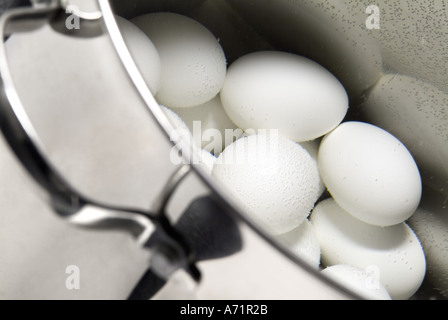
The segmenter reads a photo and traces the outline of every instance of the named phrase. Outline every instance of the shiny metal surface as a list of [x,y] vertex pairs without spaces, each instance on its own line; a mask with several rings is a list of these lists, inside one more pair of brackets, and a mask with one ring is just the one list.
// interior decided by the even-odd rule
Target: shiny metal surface
[[[2,89],[1,117],[2,121],[1,126],[2,131],[12,148],[24,166],[46,194],[48,205],[63,217],[67,217],[71,223],[82,226],[95,226],[99,228],[106,224],[110,229],[113,225],[127,231],[137,237],[147,229],[153,227],[151,221],[151,213],[129,209],[130,210],[122,210],[97,203],[78,193],[61,175],[46,156],[43,144],[18,96],[9,68],[5,49],[3,45],[0,57],[0,68],[2,76]],[[4,14],[0,28],[0,34],[6,34],[6,30],[12,33],[16,32],[14,26],[9,25],[10,20],[16,23],[19,16],[23,24],[30,20],[43,19],[48,22],[48,17],[55,14],[59,7],[55,4],[50,4],[37,9],[24,9]]]
[[[132,134],[127,136],[130,140],[120,143],[115,136],[97,135],[98,124],[104,130],[119,129],[120,125],[111,124],[111,119],[95,118],[95,102],[104,100],[105,87],[101,82],[95,89],[91,88],[92,71],[97,77],[102,75],[101,66],[95,66],[95,61],[103,61],[116,68],[103,68],[113,77],[122,72],[120,61],[113,53],[106,62],[97,47],[105,49],[108,45],[113,50],[103,28],[102,22],[89,21],[88,32],[83,31],[73,37],[73,32],[61,33],[59,26],[61,10],[57,3],[46,6],[42,4],[34,8],[21,8],[7,12],[2,17],[4,36],[10,35],[6,40],[6,46],[2,45],[1,73],[2,77],[2,130],[12,150],[34,180],[28,182],[38,189],[50,208],[72,225],[104,230],[124,231],[134,237],[143,246],[163,214],[154,214],[147,195],[142,194],[140,202],[126,200],[126,196],[116,197],[112,188],[107,188],[99,176],[108,176],[108,183],[120,190],[123,176],[131,177],[127,163],[120,160],[123,147],[133,140]],[[14,254],[19,247],[13,244],[21,242],[14,232],[1,232],[9,236],[2,242],[4,265],[19,267],[16,263],[18,254],[31,255],[35,249],[33,233],[23,234],[19,237],[27,240],[29,246]],[[162,188],[177,169],[168,160],[160,165],[152,164],[150,173],[136,170],[136,174],[151,177],[157,170],[163,172],[154,179],[147,179],[154,198],[159,199]],[[139,154],[140,158],[134,156],[134,166],[146,167],[142,158],[150,159],[155,157],[148,154],[162,152],[164,140],[159,138],[161,142],[152,144],[152,149],[145,148],[146,155],[138,152],[138,142],[130,146],[128,152],[132,155]],[[134,127],[134,137],[142,134],[141,129],[150,122],[151,117],[142,109],[142,114],[147,116],[148,121]],[[146,140],[141,143],[157,139],[158,129],[146,130]],[[120,110],[120,95],[123,91],[115,90],[116,96],[107,95]],[[2,276],[2,282],[9,288],[10,276],[14,267],[7,267],[9,271]],[[111,162],[101,170],[100,162],[108,152]],[[125,90],[127,78],[123,72],[122,84],[114,82],[120,90]],[[86,157],[84,147],[99,151]],[[87,93],[87,99],[94,104],[86,104],[79,92]],[[60,67],[67,72],[64,79],[58,78]],[[102,105],[104,111],[112,111],[106,100]],[[73,124],[73,117],[90,121]],[[80,46],[84,48],[82,60],[77,58]],[[76,65],[70,70],[63,65],[76,61]],[[23,203],[29,203],[29,198],[24,191]],[[53,90],[64,83],[66,90]],[[54,127],[65,128],[55,135]],[[38,260],[29,264],[29,268],[42,262]],[[20,279],[12,277],[12,281],[22,285]],[[87,179],[79,170],[88,170]],[[52,98],[55,103],[47,103],[48,96]],[[64,106],[64,113],[58,113],[60,106]],[[134,187],[145,189],[142,185],[134,184]],[[166,141],[165,148],[169,150],[170,143]],[[124,98],[127,102],[133,104],[132,99]],[[93,38],[98,46],[91,46]],[[139,114],[134,114],[134,118],[143,118]],[[70,81],[74,75],[79,81]],[[26,220],[21,229],[26,230]],[[73,175],[67,179],[67,171]],[[25,55],[21,61],[20,51]],[[3,147],[5,153],[12,151]],[[73,154],[67,158],[63,153]],[[46,80],[55,80],[52,85]],[[156,210],[163,211],[159,204]],[[121,175],[118,168],[121,161]],[[42,295],[48,295],[44,288]],[[126,104],[121,103],[122,111]],[[114,111],[112,119],[118,114]],[[19,63],[10,64],[11,60]],[[28,293],[22,292],[25,298]],[[58,247],[54,245],[49,249]]]

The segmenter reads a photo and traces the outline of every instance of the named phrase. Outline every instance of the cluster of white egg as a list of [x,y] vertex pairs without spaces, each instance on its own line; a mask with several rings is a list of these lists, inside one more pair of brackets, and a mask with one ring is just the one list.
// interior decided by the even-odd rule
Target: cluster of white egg
[[[425,256],[419,240],[406,222],[415,212],[420,201],[422,189],[419,171],[413,157],[401,142],[385,130],[364,122],[344,121],[349,103],[345,88],[329,71],[309,59],[290,53],[275,51],[254,52],[241,57],[227,66],[224,52],[215,36],[199,23],[187,17],[172,13],[152,13],[134,18],[131,22],[117,18],[126,43],[150,89],[174,126],[184,132],[183,136],[204,155],[202,159],[212,177],[216,178],[246,212],[255,225],[259,225],[313,266],[323,269],[322,273],[365,297],[373,299],[408,299],[419,289],[425,275],[426,265]],[[234,141],[221,141],[222,149],[211,154],[203,140],[196,141],[191,132],[194,120],[202,124],[201,139],[203,130],[212,128],[223,132],[228,129],[243,133],[233,135]],[[145,56],[138,53],[143,51],[149,52]]]

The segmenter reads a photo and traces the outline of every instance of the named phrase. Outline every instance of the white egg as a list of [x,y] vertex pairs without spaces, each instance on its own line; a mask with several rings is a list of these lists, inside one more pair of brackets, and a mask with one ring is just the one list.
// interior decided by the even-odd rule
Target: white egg
[[[369,30],[366,26],[366,19],[370,16],[365,13],[368,5],[365,1],[338,1],[256,0],[256,8],[253,1],[234,1],[226,1],[243,18],[250,22],[252,27],[267,40],[278,47],[286,48],[292,52],[303,54],[327,68],[341,81],[353,100],[357,100],[361,93],[375,84],[381,74],[383,66],[381,52],[377,41],[374,37],[379,34],[380,30]],[[398,20],[388,16],[389,22],[398,24]],[[391,24],[387,30],[392,33],[397,29]],[[383,0],[378,5],[383,10]],[[389,8],[391,16],[396,12]],[[381,24],[381,32],[385,28]]]
[[291,251],[299,257],[310,265],[318,269],[320,262],[320,255],[321,257],[320,246],[317,237],[312,224],[308,219],[305,219],[298,227],[289,232],[277,236],[278,240],[286,244]]
[[[320,139],[316,139],[316,140],[307,141],[303,142],[300,142],[300,145],[308,151],[316,165],[317,167],[318,165],[318,153],[320,141],[317,141]],[[322,179],[320,177],[319,186],[319,196],[320,196],[325,192],[326,188],[326,187]]]
[[220,155],[216,161],[212,173],[215,178],[224,185],[229,192],[243,207],[253,220],[273,234],[279,234],[288,232],[300,225],[308,216],[318,197],[319,187],[319,172],[309,153],[302,147],[298,143],[274,134],[263,135],[259,134],[241,138],[227,147]]
[[235,126],[235,125],[228,117],[223,108],[219,94],[215,98],[199,106],[188,108],[172,108],[186,123],[193,134],[196,144],[218,156],[225,147],[232,143],[242,135],[243,131]]
[[321,176],[328,190],[339,205],[355,217],[365,222],[381,226],[387,226],[401,223],[410,217],[415,211],[420,201],[422,189],[422,185],[419,170],[412,156],[404,145],[392,135],[384,130],[373,125],[361,122],[351,121],[342,124],[325,136],[320,145],[318,157],[318,164]]
[[147,14],[137,17],[131,20],[146,33],[154,44],[160,56],[162,68],[161,86],[156,96],[159,103],[175,108],[196,106],[204,103],[215,97],[220,91],[225,78],[226,70],[226,62],[225,55],[219,43],[213,34],[202,25],[194,20],[182,15],[167,12]]
[[319,240],[321,251],[321,261],[324,266],[347,264],[376,274],[393,299],[401,300],[410,298],[420,287],[425,276],[426,268],[425,255],[419,240],[411,228],[405,223],[387,227],[380,227],[365,223],[353,217],[340,207],[334,200],[330,198],[318,203],[314,209],[310,217]]
[[430,190],[426,190],[423,194],[422,202],[414,215],[410,218],[409,223],[421,241],[425,254],[427,262],[427,274],[426,278],[440,294],[448,298],[448,206],[448,198],[444,195]]
[[309,59],[289,53],[276,51],[260,51],[243,56],[230,65],[221,93],[221,99],[225,110],[232,121],[243,130],[251,129],[278,129],[280,134],[290,139],[298,142],[312,140],[325,134],[337,126],[345,117],[348,107],[348,99],[346,91],[338,80],[326,69]]
[[119,16],[115,16],[118,26],[129,51],[136,65],[143,77],[152,94],[155,95],[159,89],[161,80],[161,64],[159,55],[154,45],[148,37],[133,23]]
[[402,141],[410,151],[417,163],[422,174],[423,183],[429,185],[433,188],[445,189],[445,193],[448,197],[448,140],[447,136],[448,128],[447,114],[448,110],[448,91],[443,91],[425,81],[400,74],[389,74],[383,76],[369,92],[361,108],[362,114],[369,122],[386,130]]
[[348,290],[360,296],[361,298],[371,300],[391,300],[391,297],[385,288],[379,281],[375,274],[370,273],[367,271],[348,265],[335,265],[326,268],[320,272],[322,274],[336,282]]

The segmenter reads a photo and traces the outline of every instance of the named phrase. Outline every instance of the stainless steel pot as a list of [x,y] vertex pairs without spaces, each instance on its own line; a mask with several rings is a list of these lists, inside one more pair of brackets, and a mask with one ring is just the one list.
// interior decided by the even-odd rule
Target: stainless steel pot
[[[443,1],[407,1],[391,3],[382,0],[372,7],[368,1],[314,1],[270,0],[112,1],[34,1],[33,6],[9,11],[3,15],[1,30],[6,45],[2,46],[1,60],[2,90],[1,125],[6,141],[24,167],[19,167],[6,145],[3,167],[10,168],[5,177],[21,190],[4,192],[2,197],[11,213],[3,219],[15,219],[17,226],[7,233],[4,258],[10,271],[3,297],[48,298],[126,298],[131,291],[133,298],[148,298],[313,299],[345,299],[362,298],[324,277],[255,225],[234,200],[196,164],[196,156],[184,142],[168,139],[174,129],[145,84],[120,34],[114,14],[129,18],[149,12],[168,11],[184,14],[201,22],[219,38],[229,64],[241,55],[254,51],[273,48],[295,52],[317,61],[339,78],[349,94],[350,109],[346,119],[362,119],[389,130],[407,145],[418,163],[427,192],[443,199],[428,202],[444,214],[448,192],[448,114],[448,50],[443,40],[448,36],[448,4]],[[68,264],[85,271],[83,289],[71,290],[63,285]],[[414,298],[443,298],[435,288],[446,290],[446,278],[441,283],[429,277]],[[136,243],[113,232],[101,234],[72,229],[72,224],[95,229],[124,231],[136,238]],[[187,165],[175,165],[168,159],[174,145],[180,146]],[[43,205],[28,188],[34,185],[43,193],[47,205]],[[54,211],[61,220],[49,218],[46,211]],[[24,181],[23,168],[35,179]],[[196,212],[219,212],[213,218]],[[36,257],[42,251],[52,252],[50,256]]]

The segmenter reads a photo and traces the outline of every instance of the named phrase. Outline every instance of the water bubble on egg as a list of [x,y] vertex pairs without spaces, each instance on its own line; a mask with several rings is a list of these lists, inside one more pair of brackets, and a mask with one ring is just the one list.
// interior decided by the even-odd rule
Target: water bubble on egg
[[426,263],[425,254],[419,240],[413,230],[404,222],[393,226],[383,227],[372,225],[355,218],[337,204],[334,199],[330,198],[317,203],[310,217],[319,240],[321,251],[321,261],[323,266],[329,266],[341,264],[347,264],[364,270],[368,269],[376,269],[381,284],[385,286],[393,300],[409,299],[420,288],[426,273]]
[[380,226],[388,226],[400,223],[408,219],[415,211],[420,201],[422,189],[422,184],[419,170],[412,156],[406,147],[396,138],[385,130],[364,122],[351,121],[343,123],[323,138],[319,148],[318,163],[321,176],[327,188],[337,203],[348,212],[357,218],[365,222]]
[[204,103],[215,97],[221,89],[226,73],[226,60],[225,55],[219,43],[213,34],[198,22],[188,17],[179,14],[163,12],[141,15],[131,20],[149,37],[154,44],[159,54],[162,67],[161,86],[156,96],[158,102],[172,108],[193,107]]
[[[220,154],[214,166],[212,174],[246,210],[250,217],[273,234],[280,234],[288,232],[300,225],[308,216],[319,196],[319,170],[308,152],[296,142],[274,134],[257,134],[241,138],[230,145]],[[284,198],[292,199],[288,202],[281,200]]]
[[291,231],[284,234],[278,235],[277,237],[281,242],[285,243],[292,252],[318,270],[320,263],[320,255],[321,257],[320,246],[317,237],[312,224],[308,219],[305,219],[299,226]]
[[278,51],[259,51],[242,56],[230,65],[220,95],[225,110],[231,120],[239,127],[245,131],[249,128],[258,129],[278,129],[280,134],[285,137],[298,142],[313,140],[325,134],[336,127],[344,118],[348,109],[348,96],[342,84],[327,70],[318,64],[304,57],[289,53]]
[[[310,141],[300,142],[300,145],[308,151],[314,161],[316,162],[316,167],[318,164],[318,154],[319,146],[320,142],[319,139],[315,139]],[[320,177],[319,188],[319,195],[321,195],[326,191],[326,187],[324,183]]]

